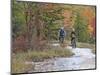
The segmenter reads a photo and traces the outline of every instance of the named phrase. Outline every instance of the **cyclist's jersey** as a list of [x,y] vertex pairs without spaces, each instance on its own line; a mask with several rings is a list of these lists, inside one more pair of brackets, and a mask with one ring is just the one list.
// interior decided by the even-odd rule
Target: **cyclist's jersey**
[[62,28],[60,31],[60,36],[65,36],[65,32]]

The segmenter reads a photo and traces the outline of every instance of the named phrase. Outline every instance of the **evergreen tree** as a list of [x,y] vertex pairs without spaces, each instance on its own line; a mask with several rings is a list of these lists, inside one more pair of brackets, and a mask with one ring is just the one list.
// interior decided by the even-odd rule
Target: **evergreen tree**
[[77,40],[80,42],[88,42],[89,38],[88,28],[87,24],[88,26],[87,21],[87,20],[83,18],[85,17],[80,16],[80,13],[75,14],[77,15],[76,18],[74,28],[75,28]]

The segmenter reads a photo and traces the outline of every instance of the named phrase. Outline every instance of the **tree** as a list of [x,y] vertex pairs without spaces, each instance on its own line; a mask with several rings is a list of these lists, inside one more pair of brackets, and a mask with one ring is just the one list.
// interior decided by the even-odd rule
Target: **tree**
[[87,24],[88,26],[87,21],[88,20],[84,19],[85,18],[81,16],[80,13],[75,14],[77,15],[76,18],[74,27],[76,31],[76,35],[79,42],[88,42],[89,38],[88,28]]
[[[46,37],[48,40],[49,41],[52,39],[57,39],[58,29],[61,27],[62,23],[64,16],[63,18],[62,12],[64,9],[59,5],[54,4],[53,3],[52,8],[51,7],[51,6],[50,7],[52,9],[47,9],[45,9],[42,15],[41,15],[44,23],[45,25],[44,34],[45,32]],[[51,5],[51,4],[47,4],[49,5]],[[48,8],[49,8],[49,7],[48,7]]]
[[[39,3],[27,2],[20,2],[13,0],[12,3],[13,6],[12,7],[13,12],[12,13],[12,30],[14,31],[12,31],[14,35],[14,38],[12,39],[16,39],[15,40],[21,36],[23,36],[20,38],[25,37],[23,40],[25,41],[25,39],[29,50],[35,49],[37,50],[44,49],[42,48],[43,44],[45,47],[46,41],[48,41],[50,39],[49,34],[52,30],[53,27],[54,29],[59,27],[59,25],[58,27],[59,23],[57,23],[57,21],[62,19],[62,16],[60,14],[62,10],[63,9],[59,8],[60,7],[56,5],[52,5],[52,9],[46,9],[50,7],[49,6],[46,8],[45,8],[47,4],[43,3]],[[54,33],[52,36],[55,35]],[[48,5],[50,5],[49,3]],[[56,34],[57,36],[57,33]]]

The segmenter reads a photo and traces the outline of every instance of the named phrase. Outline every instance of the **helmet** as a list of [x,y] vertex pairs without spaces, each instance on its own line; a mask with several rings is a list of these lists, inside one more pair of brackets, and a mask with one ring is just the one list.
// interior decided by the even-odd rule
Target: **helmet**
[[61,27],[61,29],[64,29],[64,27]]

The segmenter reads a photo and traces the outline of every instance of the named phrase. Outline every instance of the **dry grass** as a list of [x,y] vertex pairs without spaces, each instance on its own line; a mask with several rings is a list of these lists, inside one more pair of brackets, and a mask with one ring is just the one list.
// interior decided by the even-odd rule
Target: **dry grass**
[[33,71],[34,67],[32,64],[25,64],[26,61],[35,61],[33,62],[44,61],[45,59],[49,59],[57,57],[69,57],[73,55],[73,54],[70,50],[66,50],[62,48],[63,49],[57,50],[51,50],[37,51],[36,50],[25,52],[21,52],[13,55],[12,53],[12,73],[21,73],[19,72],[23,73],[21,72],[26,72],[32,69]]
[[11,66],[12,70],[12,73],[24,73],[30,70],[31,69],[35,69],[33,68],[35,67],[30,64],[25,64],[25,57],[19,57],[21,56],[17,57],[19,56],[12,58],[12,62]]

